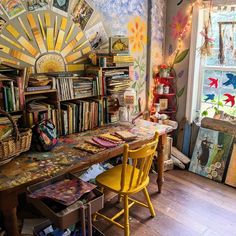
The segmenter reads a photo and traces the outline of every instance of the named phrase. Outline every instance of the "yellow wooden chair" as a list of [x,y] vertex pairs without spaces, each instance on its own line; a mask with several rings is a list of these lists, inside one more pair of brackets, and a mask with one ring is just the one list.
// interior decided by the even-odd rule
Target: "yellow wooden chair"
[[[157,146],[159,137],[158,133],[155,133],[154,139],[155,140],[147,144],[136,150],[129,150],[129,144],[124,144],[123,163],[109,170],[108,170],[97,176],[96,181],[100,187],[103,192],[104,188],[108,189],[119,194],[119,199],[123,198],[124,203],[124,207],[121,211],[111,218],[108,217],[98,212],[95,214],[94,219],[99,216],[121,228],[124,229],[124,235],[126,236],[130,235],[129,224],[129,208],[136,203],[144,207],[149,208],[152,218],[156,215],[148,193],[146,187],[149,183],[149,173]],[[136,193],[141,191],[142,190],[146,199],[147,204],[131,198],[129,196]],[[124,226],[117,222],[115,220],[122,215],[124,213]],[[132,165],[128,164],[128,159],[130,158]]]

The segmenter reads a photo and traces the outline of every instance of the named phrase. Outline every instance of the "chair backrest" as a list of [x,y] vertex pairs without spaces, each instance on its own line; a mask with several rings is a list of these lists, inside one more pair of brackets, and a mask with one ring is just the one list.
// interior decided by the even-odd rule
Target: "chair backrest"
[[[122,191],[129,186],[127,190],[130,190],[137,187],[145,181],[149,174],[150,169],[152,164],[153,158],[157,148],[159,137],[159,135],[156,131],[154,138],[154,140],[149,143],[144,145],[140,148],[135,150],[129,150],[129,145],[127,144],[124,145],[123,161],[122,165],[121,182],[121,191]],[[131,176],[129,173],[129,177],[128,179],[127,171],[128,159],[130,158],[132,163],[131,163],[133,167],[131,172]],[[136,176],[136,178],[133,177]]]

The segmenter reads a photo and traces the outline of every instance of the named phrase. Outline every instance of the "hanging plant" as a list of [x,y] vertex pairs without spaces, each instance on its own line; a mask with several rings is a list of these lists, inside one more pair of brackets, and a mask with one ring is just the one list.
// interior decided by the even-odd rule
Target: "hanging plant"
[[204,40],[202,46],[200,48],[200,52],[201,56],[211,56],[212,54],[213,42],[214,44],[214,39],[209,37],[209,24],[205,24],[203,29],[200,34],[204,37]]

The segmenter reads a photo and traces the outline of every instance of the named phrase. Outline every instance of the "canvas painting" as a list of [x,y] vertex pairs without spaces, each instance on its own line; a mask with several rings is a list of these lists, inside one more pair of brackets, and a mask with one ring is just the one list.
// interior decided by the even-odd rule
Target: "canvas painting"
[[232,145],[233,139],[232,135],[204,128],[200,128],[195,146],[190,165],[189,170],[200,175],[216,181],[221,183],[225,172],[226,166],[227,161],[230,155],[230,150]]
[[47,0],[27,0],[26,2],[28,11],[32,11],[43,10],[47,9],[47,8],[49,5],[49,1]]
[[69,5],[69,0],[53,0],[53,10],[58,13],[62,15],[67,16]]
[[108,41],[108,37],[106,32],[103,26],[102,22],[99,22],[99,23],[95,25],[85,32],[86,37],[89,41],[93,49],[97,49],[102,45]]
[[4,27],[6,23],[5,18],[4,20],[1,16],[0,19],[0,33]]
[[109,41],[110,51],[112,53],[129,53],[129,38],[127,37],[117,36],[113,36],[115,37],[110,37]]
[[8,17],[10,19],[11,19],[19,15],[25,11],[25,9],[21,1],[19,0],[1,0],[1,4],[0,4],[4,12]]
[[71,19],[75,22],[73,23],[79,24],[83,31],[86,26],[93,13],[94,10],[91,7],[85,0],[76,0],[73,5],[72,7],[72,11],[71,13],[73,18]]
[[230,161],[229,166],[227,172],[225,183],[231,186],[236,187],[236,144],[234,144],[233,148],[233,152],[232,152]]

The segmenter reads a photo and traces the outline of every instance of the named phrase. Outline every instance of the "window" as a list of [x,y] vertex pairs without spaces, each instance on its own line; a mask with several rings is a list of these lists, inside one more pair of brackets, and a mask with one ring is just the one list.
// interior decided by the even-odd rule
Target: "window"
[[213,38],[214,40],[211,56],[200,57],[200,49],[204,41],[204,37],[200,36],[205,22],[209,15],[209,11],[206,9],[194,9],[193,16],[193,25],[192,30],[190,54],[189,73],[187,109],[186,112],[187,119],[191,122],[199,115],[213,117],[219,110],[236,117],[236,37],[236,6],[232,5],[224,6],[217,5],[219,6],[214,6],[211,12],[212,32],[209,36]]

